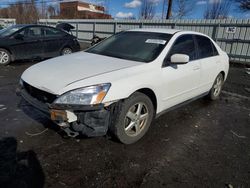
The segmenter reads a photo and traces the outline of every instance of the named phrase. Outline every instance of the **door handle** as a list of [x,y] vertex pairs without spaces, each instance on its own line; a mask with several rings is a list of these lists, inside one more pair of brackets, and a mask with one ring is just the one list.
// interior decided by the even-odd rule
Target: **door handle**
[[193,70],[199,70],[201,68],[199,66],[195,66],[194,65]]

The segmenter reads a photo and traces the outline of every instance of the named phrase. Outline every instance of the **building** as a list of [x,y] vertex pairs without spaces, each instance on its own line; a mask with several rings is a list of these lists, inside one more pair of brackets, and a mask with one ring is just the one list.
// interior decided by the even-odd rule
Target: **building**
[[110,19],[112,18],[111,15],[105,13],[105,9],[104,7],[79,1],[68,1],[66,2],[61,2],[60,5],[60,16],[58,16],[62,19]]

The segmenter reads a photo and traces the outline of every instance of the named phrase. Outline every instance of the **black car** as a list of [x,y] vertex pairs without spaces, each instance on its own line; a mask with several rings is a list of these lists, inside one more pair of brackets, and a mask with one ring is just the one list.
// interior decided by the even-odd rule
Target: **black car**
[[0,30],[0,65],[8,65],[11,61],[24,59],[47,58],[54,57],[56,56],[69,54],[80,50],[80,46],[78,42],[76,37],[68,33],[61,29],[40,25],[16,25]]

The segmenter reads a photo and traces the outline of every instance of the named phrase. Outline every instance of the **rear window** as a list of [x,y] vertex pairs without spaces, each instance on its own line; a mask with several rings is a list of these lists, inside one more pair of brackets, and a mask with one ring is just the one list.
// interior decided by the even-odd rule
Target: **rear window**
[[98,54],[108,56],[124,59],[137,61],[144,62],[148,62],[152,61],[157,58],[164,48],[172,36],[171,34],[160,33],[146,32],[135,32],[132,31],[128,32],[123,32],[116,34],[93,47],[86,51],[86,52]]
[[198,51],[199,59],[205,58],[213,56],[218,55],[218,52],[213,44],[210,39],[204,36],[195,35],[196,39],[196,40],[198,44]]

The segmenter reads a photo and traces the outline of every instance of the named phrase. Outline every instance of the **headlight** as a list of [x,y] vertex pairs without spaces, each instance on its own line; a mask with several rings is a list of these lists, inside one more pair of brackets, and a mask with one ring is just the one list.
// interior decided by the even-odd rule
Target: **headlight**
[[101,103],[104,98],[106,95],[111,85],[112,84],[106,83],[108,84],[103,84],[92,86],[81,88],[74,90],[68,92],[62,95],[57,99],[56,99],[54,103],[57,104],[68,104],[87,105],[92,105]]

